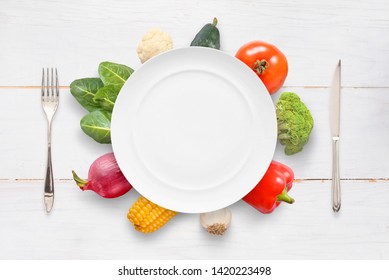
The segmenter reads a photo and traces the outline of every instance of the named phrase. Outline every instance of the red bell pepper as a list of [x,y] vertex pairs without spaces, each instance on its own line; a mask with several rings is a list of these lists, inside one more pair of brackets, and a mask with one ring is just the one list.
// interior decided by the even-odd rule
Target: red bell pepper
[[246,202],[262,213],[267,214],[273,212],[275,208],[279,206],[281,202],[285,202],[290,204],[294,202],[294,199],[289,196],[288,192],[292,187],[294,176],[292,169],[285,165],[276,161],[272,161],[267,171],[261,180],[251,192],[246,195],[243,199]]

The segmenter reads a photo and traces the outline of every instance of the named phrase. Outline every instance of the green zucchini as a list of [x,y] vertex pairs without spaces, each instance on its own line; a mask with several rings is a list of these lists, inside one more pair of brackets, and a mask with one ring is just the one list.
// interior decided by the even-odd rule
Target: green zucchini
[[209,23],[204,26],[203,27],[196,35],[192,42],[191,42],[190,46],[197,46],[208,47],[218,49],[220,49],[220,34],[218,28],[216,27],[217,23],[218,22],[216,16],[213,20],[213,23]]

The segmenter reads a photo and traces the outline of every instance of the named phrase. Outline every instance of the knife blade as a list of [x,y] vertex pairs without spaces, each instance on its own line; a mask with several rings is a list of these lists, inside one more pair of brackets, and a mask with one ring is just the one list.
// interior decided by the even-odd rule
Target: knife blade
[[338,212],[340,210],[341,204],[340,177],[339,172],[339,151],[340,129],[340,104],[341,82],[341,60],[339,60],[335,70],[332,84],[331,88],[330,101],[330,121],[332,140],[333,157],[332,162],[332,208],[334,212]]

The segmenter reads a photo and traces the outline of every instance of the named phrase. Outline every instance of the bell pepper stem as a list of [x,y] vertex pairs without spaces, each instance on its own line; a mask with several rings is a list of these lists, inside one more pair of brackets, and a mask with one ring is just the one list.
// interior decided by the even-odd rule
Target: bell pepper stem
[[73,178],[77,185],[81,188],[83,188],[87,183],[87,181],[80,178],[79,177],[75,172],[75,171],[72,170],[72,172]]
[[212,25],[215,26],[217,25],[218,21],[216,17],[214,17]]
[[285,188],[277,197],[277,201],[280,201],[285,202],[289,204],[291,204],[295,202],[295,200],[291,197],[289,195],[287,191],[287,188]]

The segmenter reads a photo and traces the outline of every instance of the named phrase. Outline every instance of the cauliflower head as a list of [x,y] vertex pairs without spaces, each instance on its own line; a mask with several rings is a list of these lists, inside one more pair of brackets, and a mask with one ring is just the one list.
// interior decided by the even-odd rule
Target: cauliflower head
[[278,127],[278,138],[281,144],[286,146],[285,147],[284,151],[286,155],[292,155],[301,151],[306,143],[307,143],[314,124],[313,118],[309,110],[306,106],[300,99],[298,95],[292,92],[283,92],[281,95],[276,104],[276,111]]
[[173,49],[173,44],[171,36],[168,33],[156,28],[152,28],[144,35],[140,43],[137,48],[138,56],[142,64],[143,63],[152,57],[163,52]]

